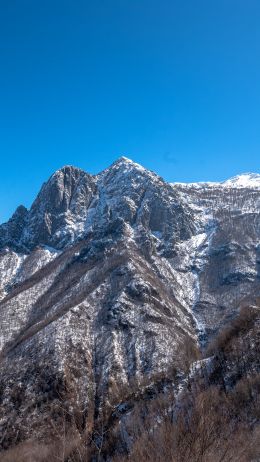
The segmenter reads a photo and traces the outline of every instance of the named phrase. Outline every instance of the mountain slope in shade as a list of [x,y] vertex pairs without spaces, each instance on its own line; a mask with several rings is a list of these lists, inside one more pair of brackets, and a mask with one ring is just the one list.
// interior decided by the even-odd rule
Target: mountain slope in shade
[[92,412],[95,416],[104,401],[109,401],[111,393],[120,385],[158,373],[177,363],[184,343],[204,343],[234,316],[240,305],[260,295],[259,257],[260,219],[260,192],[257,188],[258,175],[235,179],[214,186],[210,184],[198,185],[167,184],[162,178],[126,158],[121,158],[110,167],[96,176],[92,176],[79,169],[68,166],[58,171],[45,183],[30,210],[20,206],[9,222],[0,226],[0,344],[2,365],[0,374],[2,447],[8,447],[15,441],[25,440],[33,434],[37,436],[52,434],[52,427],[48,418],[61,398],[82,416],[82,428]]

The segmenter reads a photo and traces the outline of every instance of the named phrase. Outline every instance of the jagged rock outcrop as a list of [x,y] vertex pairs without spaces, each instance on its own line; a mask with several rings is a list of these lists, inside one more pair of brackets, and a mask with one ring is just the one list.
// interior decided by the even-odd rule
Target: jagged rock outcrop
[[32,435],[39,437],[51,432],[50,415],[62,398],[64,406],[79,410],[83,427],[94,406],[94,415],[103,400],[109,401],[111,394],[120,384],[165,370],[177,361],[183,345],[187,339],[195,343],[213,334],[236,312],[240,303],[260,293],[259,264],[259,244],[260,230],[259,213],[260,189],[257,176],[247,178],[247,183],[241,179],[221,184],[186,185],[168,184],[155,174],[125,158],[121,158],[99,175],[92,176],[75,167],[66,167],[56,172],[42,188],[30,210],[20,207],[8,223],[0,226],[0,339],[1,361],[0,384],[2,447],[7,447]]
[[73,242],[79,234],[83,232],[89,206],[95,192],[95,182],[93,178],[85,172],[77,168],[66,166],[52,175],[48,182],[43,185],[39,193],[30,210],[28,211],[22,206],[19,207],[9,222],[0,228],[1,246],[9,246],[21,251],[32,251],[38,244],[52,246],[56,248],[62,248],[67,244]]

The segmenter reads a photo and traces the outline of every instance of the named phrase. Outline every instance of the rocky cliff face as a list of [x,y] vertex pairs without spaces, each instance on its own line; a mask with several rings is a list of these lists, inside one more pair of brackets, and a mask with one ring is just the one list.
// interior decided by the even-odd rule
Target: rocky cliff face
[[259,250],[260,214],[260,175],[245,174],[220,184],[175,185],[182,197],[192,207],[204,216],[205,222],[205,229],[208,229],[208,246],[204,263],[203,270],[198,270],[198,296],[193,308],[194,314],[206,336],[219,330],[234,314],[238,306],[244,305],[251,302],[259,293],[260,276],[259,271]]
[[226,322],[249,297],[259,296],[260,180],[258,176],[242,176],[221,184],[167,184],[160,177],[125,158],[121,158],[101,174],[92,176],[77,168],[66,167],[56,172],[42,188],[30,210],[20,206],[8,223],[0,225],[0,338],[1,360],[0,384],[2,448],[33,435],[40,436],[53,430],[48,417],[62,397],[64,406],[77,409],[81,417],[83,427],[91,412],[96,412],[103,400],[108,401],[119,385],[157,373],[176,363],[187,339],[193,343],[204,342]]

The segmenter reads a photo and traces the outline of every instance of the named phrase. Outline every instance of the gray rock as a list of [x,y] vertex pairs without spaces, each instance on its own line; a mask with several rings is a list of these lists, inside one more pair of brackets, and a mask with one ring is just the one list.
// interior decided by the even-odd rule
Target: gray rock
[[182,345],[188,339],[205,341],[235,315],[240,305],[259,295],[260,289],[259,269],[260,253],[260,188],[256,187],[257,177],[252,177],[253,184],[237,180],[221,184],[188,185],[168,184],[155,174],[125,158],[121,158],[110,167],[94,177],[75,167],[65,167],[55,173],[43,187],[29,211],[20,206],[9,222],[0,226],[0,345],[1,357],[0,386],[0,431],[3,435],[2,447],[10,446],[16,434],[16,442],[32,437],[46,437],[54,431],[49,419],[58,403],[77,411],[84,418],[105,399],[109,401],[112,388],[162,371],[177,363]]

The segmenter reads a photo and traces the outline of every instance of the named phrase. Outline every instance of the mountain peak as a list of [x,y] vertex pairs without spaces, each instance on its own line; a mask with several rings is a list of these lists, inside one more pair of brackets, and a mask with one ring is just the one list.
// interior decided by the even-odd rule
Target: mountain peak
[[125,156],[120,156],[116,161],[116,163],[134,163],[131,159]]
[[120,167],[122,166],[126,168],[136,168],[140,169],[145,170],[141,165],[128,158],[124,156],[120,156],[111,166],[112,167]]
[[22,204],[18,206],[13,215],[12,218],[16,216],[23,216],[27,215],[28,211],[28,209]]
[[249,173],[243,173],[235,176],[227,180],[222,183],[224,186],[232,187],[245,188],[249,187],[250,188],[255,188],[259,189],[260,187],[260,174],[247,172]]
[[146,170],[144,167],[128,158],[124,156],[121,156],[116,160],[107,168],[100,172],[97,176],[97,178],[102,179],[103,177],[107,177],[107,175],[118,175],[124,175],[129,173],[131,174],[137,172],[135,173],[140,173],[149,172],[149,170]]
[[54,172],[51,176],[49,180],[49,181],[54,178],[67,176],[70,177],[78,177],[82,175],[87,175],[87,174],[84,170],[74,166],[70,165],[66,165],[62,167]]

